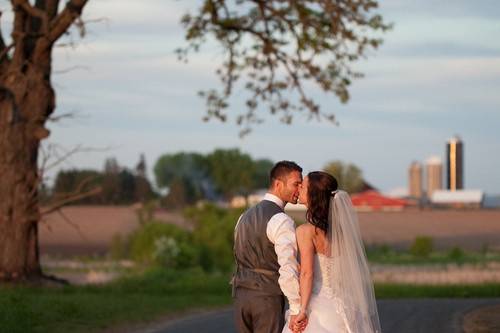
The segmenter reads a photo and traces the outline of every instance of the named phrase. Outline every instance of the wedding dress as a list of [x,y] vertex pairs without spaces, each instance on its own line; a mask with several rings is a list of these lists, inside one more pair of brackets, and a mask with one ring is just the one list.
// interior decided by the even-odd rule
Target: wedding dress
[[[330,201],[329,231],[328,236],[330,244],[331,256],[327,256],[319,253],[314,254],[313,273],[313,286],[308,308],[308,323],[303,333],[380,333],[381,331],[373,287],[359,228],[357,217],[348,194],[343,191],[333,191]],[[287,321],[282,333],[290,333],[288,326],[289,316],[288,312],[285,317]]]
[[[347,323],[347,318],[343,309],[342,302],[338,297],[332,283],[331,275],[333,271],[335,263],[332,257],[317,253],[314,257],[314,274],[312,292],[309,307],[309,311],[308,324],[303,333],[350,333]],[[290,333],[288,326],[289,313],[287,312],[286,316],[287,320],[283,333]]]

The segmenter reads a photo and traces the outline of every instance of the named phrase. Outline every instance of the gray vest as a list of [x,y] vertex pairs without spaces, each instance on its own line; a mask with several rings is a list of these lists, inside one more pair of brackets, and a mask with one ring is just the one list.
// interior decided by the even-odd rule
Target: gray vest
[[274,244],[270,242],[266,235],[267,225],[269,221],[274,215],[283,211],[278,205],[273,202],[263,199],[260,203],[244,212],[239,222],[235,231],[235,235],[234,252],[236,264],[236,271],[232,279],[233,291],[237,288],[245,288],[261,292],[264,295],[283,295],[278,283],[279,273],[278,275],[279,266],[276,253],[274,248]]

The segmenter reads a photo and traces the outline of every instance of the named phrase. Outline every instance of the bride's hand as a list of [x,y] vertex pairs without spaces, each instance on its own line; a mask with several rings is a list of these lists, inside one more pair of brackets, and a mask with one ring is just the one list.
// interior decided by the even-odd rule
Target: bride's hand
[[305,312],[299,312],[299,314],[292,316],[291,317],[289,328],[295,333],[299,333],[303,331],[307,325],[308,321],[308,318]]

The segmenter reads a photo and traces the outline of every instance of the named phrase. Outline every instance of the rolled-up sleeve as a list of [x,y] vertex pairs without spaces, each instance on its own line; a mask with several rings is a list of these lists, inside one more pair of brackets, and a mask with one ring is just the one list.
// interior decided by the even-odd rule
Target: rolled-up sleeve
[[284,213],[278,213],[272,217],[268,223],[266,231],[268,239],[273,243],[280,267],[279,270],[279,284],[281,289],[288,300],[291,314],[297,314],[300,310],[300,294],[298,274],[297,246],[294,221],[289,216]]

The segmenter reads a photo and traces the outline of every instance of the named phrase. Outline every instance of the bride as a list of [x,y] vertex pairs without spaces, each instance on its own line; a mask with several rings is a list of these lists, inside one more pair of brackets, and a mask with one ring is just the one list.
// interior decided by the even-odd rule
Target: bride
[[356,215],[349,196],[346,192],[337,190],[337,180],[326,172],[317,171],[309,173],[304,179],[298,200],[307,206],[306,223],[298,227],[296,231],[298,246],[300,254],[300,284],[301,306],[299,314],[291,317],[287,315],[287,322],[282,333],[294,332],[315,333],[377,333],[381,331],[373,287],[360,234]]

